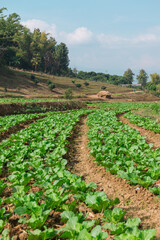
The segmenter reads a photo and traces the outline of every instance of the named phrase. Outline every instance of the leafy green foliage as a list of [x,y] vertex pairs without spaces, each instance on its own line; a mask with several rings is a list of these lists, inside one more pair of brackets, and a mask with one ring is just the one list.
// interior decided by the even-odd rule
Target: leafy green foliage
[[[137,114],[131,113],[129,112],[125,114],[124,117],[128,118],[130,121],[131,122],[141,127],[145,127],[143,128],[148,129],[156,133],[160,133],[160,124],[157,124],[156,120],[154,120],[149,117],[144,117]],[[153,111],[158,112],[159,112],[160,108],[159,106],[155,104],[156,105],[152,105],[152,107]]]
[[101,89],[104,90],[106,89],[106,86],[102,86]]
[[76,85],[77,88],[80,88],[82,85],[78,83]]
[[[107,148],[102,149],[98,146],[102,137],[102,125],[96,125],[97,117],[102,123],[106,120],[106,115],[103,110],[99,111],[99,116],[96,111],[82,109],[84,110],[73,111],[61,113],[47,113],[45,118],[33,123],[27,128],[20,131],[4,141],[0,143],[0,166],[2,170],[4,166],[7,168],[7,175],[6,179],[12,191],[12,195],[4,199],[0,199],[0,203],[7,203],[12,205],[14,211],[19,217],[19,223],[23,223],[28,232],[28,240],[36,239],[41,240],[57,238],[60,239],[86,239],[97,240],[106,239],[108,235],[103,229],[112,233],[121,239],[134,236],[142,237],[139,239],[152,239],[155,234],[155,230],[141,230],[138,228],[140,221],[139,219],[129,219],[124,222],[124,216],[125,212],[121,209],[113,206],[120,202],[117,198],[113,200],[109,199],[105,193],[96,191],[96,183],[87,183],[80,177],[68,171],[67,162],[64,158],[66,154],[68,141],[76,124],[80,120],[80,116],[90,112],[90,124],[96,127],[91,134],[94,138],[90,143],[92,147],[91,151],[95,154],[97,150],[99,154],[105,150],[108,155]],[[98,221],[87,219],[88,215],[78,211],[77,205],[84,203],[87,207],[96,212],[104,213],[104,219]],[[0,231],[2,231],[1,239],[10,239],[9,234],[9,230],[4,228],[5,223],[10,220],[5,208],[0,209]],[[48,225],[54,213],[59,213],[60,223],[66,224],[58,230],[49,227]],[[113,118],[112,128],[122,134],[121,127],[118,131],[119,126],[114,121],[117,119],[111,111],[109,116]],[[107,138],[110,129],[107,121],[103,127],[103,132]],[[136,147],[129,142],[129,147],[132,148],[132,155]],[[102,227],[98,224],[103,220],[108,223]],[[126,153],[125,147],[122,144],[120,152]],[[132,166],[127,163],[131,168],[127,174],[132,173]],[[97,155],[98,161],[102,160],[100,155]],[[115,139],[111,139],[112,146]],[[156,177],[159,172],[155,172]],[[3,195],[4,187],[1,192]],[[145,145],[144,141],[141,146]],[[143,177],[142,180],[147,181]],[[34,187],[37,191],[33,191]],[[103,140],[103,147],[105,146]]]
[[48,87],[51,91],[56,87],[55,84],[52,83],[48,85]]
[[[90,141],[88,145],[91,149],[91,153],[96,159],[99,163],[106,167],[112,174],[116,174],[122,178],[127,179],[131,184],[135,185],[139,184],[146,188],[148,188],[154,184],[157,179],[159,179],[160,175],[159,165],[160,155],[159,151],[151,149],[152,145],[148,145],[145,141],[145,137],[141,136],[137,130],[133,129],[127,125],[123,124],[117,120],[116,113],[125,111],[123,109],[116,110],[112,110],[108,111],[104,110],[99,110],[94,113],[90,114],[88,118],[88,124],[90,128],[89,135]],[[126,113],[125,117],[126,116],[130,116],[130,113]],[[153,189],[152,191],[158,192],[158,190]],[[143,121],[140,122],[144,125]]]
[[100,212],[104,211],[108,208],[114,205],[119,203],[119,199],[117,198],[114,200],[109,200],[104,192],[95,192],[95,193],[87,195],[85,202],[86,204],[96,212]]
[[65,92],[65,99],[67,99],[71,100],[73,98],[73,94],[71,89],[69,87]]

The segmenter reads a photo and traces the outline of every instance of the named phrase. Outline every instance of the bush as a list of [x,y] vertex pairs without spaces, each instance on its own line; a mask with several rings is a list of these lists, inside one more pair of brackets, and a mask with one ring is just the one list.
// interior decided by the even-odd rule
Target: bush
[[55,84],[52,83],[48,85],[48,87],[51,91],[55,88]]
[[36,86],[39,82],[39,80],[38,79],[34,79],[33,81],[35,84]]
[[102,86],[101,89],[104,90],[106,89],[106,86]]
[[75,84],[75,80],[72,80],[72,83]]
[[35,75],[31,75],[31,79],[35,84],[36,86],[39,82],[39,80],[35,78]]
[[69,87],[65,92],[65,99],[67,99],[71,100],[73,98],[73,94],[71,89]]
[[30,76],[31,80],[35,80],[35,76],[33,75]]
[[81,87],[81,84],[76,84],[76,87],[79,88]]
[[84,82],[84,85],[87,86],[90,84],[88,82]]
[[51,80],[47,80],[47,84],[49,85],[53,83],[52,82]]
[[146,86],[147,89],[151,91],[156,91],[157,88],[155,84],[150,82],[148,82]]

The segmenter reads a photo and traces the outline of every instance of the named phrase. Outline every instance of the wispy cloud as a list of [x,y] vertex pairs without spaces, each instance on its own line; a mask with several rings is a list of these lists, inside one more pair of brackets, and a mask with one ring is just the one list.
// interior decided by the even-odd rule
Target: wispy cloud
[[37,19],[33,19],[23,22],[20,23],[25,26],[31,30],[32,31],[34,31],[35,28],[39,28],[42,31],[46,31],[44,32],[49,33],[53,36],[52,37],[56,38],[57,36],[57,32],[56,25],[54,24],[48,24],[47,22]]
[[125,38],[117,35],[113,35],[103,34],[104,33],[97,35],[97,39],[100,44],[104,47],[114,48],[125,47],[137,46],[137,45],[142,43],[145,44],[150,44],[155,43],[160,41],[160,36],[156,35],[157,34],[150,33],[138,35],[134,37],[127,37]]
[[90,30],[85,27],[80,27],[78,28],[74,31],[70,33],[61,32],[60,35],[65,41],[66,42],[71,45],[80,44],[86,43],[90,42],[90,41],[92,38],[93,34]]
[[102,33],[102,34],[97,35],[97,39],[100,44],[104,47],[116,48],[125,43],[129,41],[127,40],[129,39],[125,38],[115,35],[106,34]]
[[63,32],[58,32],[57,28],[55,24],[48,24],[47,22],[40,20],[36,19],[32,19],[25,22],[22,22],[22,25],[26,26],[28,28],[32,31],[34,31],[35,28],[39,28],[42,31],[44,31],[51,34],[52,36],[56,38],[60,41],[62,41],[70,45],[81,44],[88,43],[91,39],[93,35],[93,34],[90,30],[85,27],[80,27],[76,29],[72,32],[71,33]]
[[132,39],[130,39],[132,43],[136,43],[134,44],[138,43],[142,43],[140,42],[144,43],[148,43],[155,42],[160,40],[160,38],[154,34],[150,33],[148,34],[143,34],[136,37]]

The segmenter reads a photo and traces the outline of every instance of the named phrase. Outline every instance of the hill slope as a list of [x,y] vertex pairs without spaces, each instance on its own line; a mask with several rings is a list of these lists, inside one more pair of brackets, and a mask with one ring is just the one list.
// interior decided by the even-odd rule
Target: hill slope
[[[20,97],[20,96],[28,98],[33,97],[58,97],[63,98],[64,93],[66,89],[71,88],[75,97],[96,98],[96,94],[100,91],[102,86],[105,86],[107,91],[111,92],[113,97],[115,101],[121,100],[145,101],[157,101],[160,99],[156,97],[137,90],[136,92],[129,88],[123,87],[101,82],[89,81],[88,80],[89,86],[85,86],[84,84],[86,81],[80,79],[76,79],[64,77],[60,77],[46,74],[42,73],[36,73],[24,71],[10,69],[8,70],[0,69],[0,96],[10,96],[8,95],[15,96]],[[51,91],[47,85],[48,80],[52,82],[56,87]],[[31,78],[33,75],[38,83],[36,84]],[[76,87],[76,84],[81,84],[80,88]],[[75,83],[72,82],[74,79]]]

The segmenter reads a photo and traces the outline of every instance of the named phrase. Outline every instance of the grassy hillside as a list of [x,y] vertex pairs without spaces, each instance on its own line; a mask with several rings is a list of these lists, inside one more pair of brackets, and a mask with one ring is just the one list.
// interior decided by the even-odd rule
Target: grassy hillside
[[[73,92],[74,97],[92,98],[90,99],[96,98],[96,94],[100,91],[102,86],[105,86],[107,91],[111,92],[112,96],[115,101],[157,101],[160,99],[152,95],[147,94],[142,91],[138,91],[133,92],[133,89],[128,88],[114,85],[106,83],[92,81],[88,81],[89,86],[85,86],[84,83],[86,82],[85,80],[62,77],[55,76],[42,73],[37,73],[17,70],[9,69],[0,69],[0,97],[5,97],[9,96],[31,98],[45,98],[49,97],[54,98],[64,98],[64,94],[67,88],[71,88]],[[48,80],[52,82],[56,87],[51,91],[47,85]],[[36,84],[31,78],[31,76],[34,76],[36,81],[39,82]],[[81,84],[80,88],[76,87],[76,84]],[[72,82],[74,79],[75,83]]]
[[[46,95],[46,96],[50,95],[51,96],[64,94],[64,93],[67,88],[71,88],[73,91],[75,95],[97,94],[101,89],[102,86],[106,86],[106,90],[110,91],[112,93],[122,93],[132,91],[128,88],[122,87],[118,87],[113,85],[99,82],[89,81],[89,86],[85,86],[84,84],[84,80],[62,77],[53,76],[45,74],[28,72],[19,71],[11,70],[8,71],[4,70],[6,71],[1,71],[0,76],[0,95],[11,94],[28,96],[26,95],[33,96],[38,96],[42,95],[42,96]],[[49,80],[55,84],[56,88],[52,92],[49,90],[47,82]],[[34,75],[37,80],[38,80],[38,84],[36,85],[31,79],[31,75]],[[77,89],[76,84],[81,84],[81,87]],[[75,83],[71,82],[75,79]],[[5,88],[7,88],[7,92],[5,92]]]

